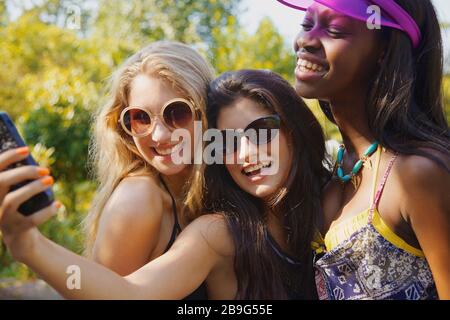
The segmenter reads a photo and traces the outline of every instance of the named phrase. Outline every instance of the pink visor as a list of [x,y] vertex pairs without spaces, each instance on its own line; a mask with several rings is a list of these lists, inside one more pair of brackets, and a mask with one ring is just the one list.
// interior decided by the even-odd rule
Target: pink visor
[[414,48],[417,48],[420,43],[421,37],[421,33],[419,28],[413,18],[399,5],[393,0],[276,0],[281,3],[295,9],[304,11],[315,2],[323,5],[340,13],[361,21],[366,22],[373,13],[367,10],[370,5],[377,5],[381,10],[381,25],[397,29],[406,33],[411,40]]

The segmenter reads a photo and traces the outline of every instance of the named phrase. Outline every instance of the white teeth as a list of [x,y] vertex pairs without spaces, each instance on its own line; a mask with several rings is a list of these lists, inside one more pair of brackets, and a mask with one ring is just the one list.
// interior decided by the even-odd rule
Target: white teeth
[[161,149],[156,147],[154,148],[159,155],[165,156],[169,155],[173,153],[177,150],[178,150],[181,145],[181,143],[178,144],[170,148]]
[[297,65],[303,73],[304,72],[321,72],[325,69],[321,66],[316,64],[309,61],[303,59],[299,59]]
[[267,162],[265,163],[259,163],[261,164],[251,166],[244,169],[244,173],[247,174],[251,174],[251,173],[261,169],[270,167],[271,166],[271,162]]

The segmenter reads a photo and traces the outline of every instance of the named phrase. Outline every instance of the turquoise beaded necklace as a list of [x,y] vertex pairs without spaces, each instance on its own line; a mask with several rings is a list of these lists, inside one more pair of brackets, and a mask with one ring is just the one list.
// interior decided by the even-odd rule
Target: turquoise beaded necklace
[[373,155],[378,148],[379,144],[378,142],[374,142],[364,153],[360,160],[355,164],[353,168],[349,174],[345,175],[342,167],[343,165],[344,152],[346,151],[345,145],[340,145],[337,156],[337,175],[341,182],[345,184],[350,181],[359,173],[363,166],[369,158],[369,157]]

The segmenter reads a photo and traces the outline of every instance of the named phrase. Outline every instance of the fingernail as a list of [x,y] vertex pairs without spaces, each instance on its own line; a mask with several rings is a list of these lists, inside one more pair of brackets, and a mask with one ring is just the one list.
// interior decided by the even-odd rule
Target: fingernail
[[20,147],[22,148],[17,148],[16,151],[17,154],[21,155],[25,155],[29,154],[29,147]]
[[42,179],[41,180],[42,184],[46,186],[50,186],[54,184],[54,180],[53,177],[49,176],[50,177],[46,177]]
[[60,209],[62,206],[61,202],[59,201],[55,201],[55,205],[57,209]]
[[46,176],[50,174],[50,170],[46,168],[38,168],[38,172],[39,176],[44,177],[42,176]]

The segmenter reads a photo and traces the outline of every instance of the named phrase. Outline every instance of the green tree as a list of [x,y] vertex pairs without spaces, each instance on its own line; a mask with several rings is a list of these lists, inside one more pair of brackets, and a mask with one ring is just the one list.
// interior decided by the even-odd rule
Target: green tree
[[93,37],[101,41],[107,39],[107,46],[119,48],[126,55],[153,41],[163,39],[180,41],[194,45],[210,47],[214,40],[212,36],[213,30],[224,27],[228,18],[236,14],[239,6],[239,0],[182,0],[178,1],[164,0],[142,0],[114,2],[106,0],[99,0],[98,13],[92,21],[92,27]]
[[0,27],[7,25],[9,18],[7,10],[6,4],[7,3],[4,0],[0,1]]
[[[7,109],[14,118],[30,110],[39,106],[32,96],[35,89],[42,85],[41,80],[56,70],[61,70],[66,73],[65,76],[70,77],[76,74],[78,79],[76,83],[78,92],[83,89],[80,85],[86,83],[91,89],[94,85],[96,90],[104,85],[103,80],[107,78],[111,71],[112,63],[108,56],[105,57],[99,44],[85,39],[81,39],[73,31],[42,22],[37,11],[32,10],[24,14],[17,20],[0,29],[0,37],[1,41],[0,52],[1,59],[0,64],[0,106]],[[93,90],[89,89],[88,95],[84,95],[84,102],[88,102],[86,97],[95,98],[98,96],[92,96]],[[53,87],[53,91],[59,91],[63,89]],[[49,91],[47,97],[52,97]]]
[[209,48],[211,55],[211,60],[219,73],[246,68],[263,69],[269,69],[280,74],[292,82],[293,80],[293,71],[295,67],[295,57],[293,51],[286,44],[284,39],[279,33],[273,23],[269,18],[262,19],[255,33],[251,35],[240,28],[239,21],[233,17],[229,17],[226,27],[213,30],[214,46]]
[[447,121],[448,124],[450,124],[450,75],[446,75],[443,80],[443,85],[444,101],[444,105]]

